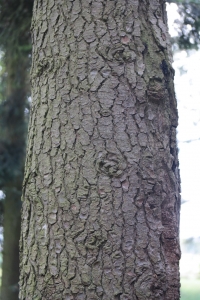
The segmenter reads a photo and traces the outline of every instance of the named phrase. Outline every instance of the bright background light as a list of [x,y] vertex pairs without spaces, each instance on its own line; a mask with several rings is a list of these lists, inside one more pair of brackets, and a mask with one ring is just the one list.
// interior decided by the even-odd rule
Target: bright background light
[[[175,88],[178,102],[179,120],[178,134],[177,136],[179,144],[179,155],[181,178],[181,191],[182,201],[186,201],[181,208],[181,215],[180,234],[183,239],[200,236],[200,194],[199,190],[200,184],[200,82],[199,78],[200,56],[200,51],[193,51],[188,52],[184,51],[180,51],[175,54],[173,66],[176,72],[175,79]],[[167,5],[168,11],[168,21],[170,33],[173,37],[177,34],[175,28],[176,28],[176,24],[175,20],[179,18],[176,4]]]
[[[180,169],[181,179],[181,195],[183,203],[181,206],[180,231],[180,235],[182,248],[182,256],[180,264],[181,276],[187,278],[198,278],[200,273],[200,255],[199,250],[194,250],[195,246],[191,251],[186,250],[185,241],[193,238],[194,244],[199,246],[200,236],[200,159],[200,74],[200,51],[189,50],[191,51],[179,51],[174,54],[174,61],[173,66],[175,70],[175,89],[178,103],[179,119],[179,124],[177,133],[179,152]],[[176,29],[177,23],[173,21],[180,18],[179,17],[176,4],[167,4],[168,16],[168,20],[170,35],[174,37],[177,35]]]

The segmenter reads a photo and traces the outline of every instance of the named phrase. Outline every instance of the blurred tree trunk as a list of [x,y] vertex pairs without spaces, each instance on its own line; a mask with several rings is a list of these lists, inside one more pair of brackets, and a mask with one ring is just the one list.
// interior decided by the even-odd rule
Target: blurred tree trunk
[[25,155],[25,150],[27,126],[27,112],[25,115],[25,108],[27,108],[27,98],[30,96],[28,78],[28,73],[30,62],[30,52],[31,48],[30,41],[30,27],[33,1],[17,0],[12,0],[8,1],[0,0],[0,48],[3,54],[2,58],[4,70],[1,82],[0,117],[0,188],[5,194],[5,198],[3,201],[3,227],[4,231],[3,244],[2,284],[1,285],[1,300],[17,300],[19,292],[18,284],[19,280],[19,248],[20,226],[21,220],[20,216],[21,212],[21,196]]
[[155,299],[176,300],[180,298],[179,289],[179,210],[180,206],[178,165],[176,139],[177,113],[173,82],[174,72],[171,66],[171,57],[165,7],[160,1],[123,0],[115,1],[76,0],[72,1],[35,1],[32,25],[33,40],[32,87],[33,104],[31,114],[23,195],[21,255],[20,300],[54,300],[58,299],[75,300],[95,299],[112,300],[136,300]]
[[21,212],[21,196],[24,164],[26,131],[25,118],[24,112],[27,99],[27,87],[26,83],[27,63],[27,58],[19,59],[16,64],[15,58],[12,62],[12,54],[11,56],[7,54],[9,58],[9,62],[7,61],[7,57],[5,57],[5,63],[8,74],[6,81],[6,100],[2,106],[4,115],[3,117],[5,122],[6,128],[4,128],[4,139],[5,151],[4,156],[7,156],[7,160],[4,158],[5,167],[6,171],[4,180],[3,189],[6,196],[4,200],[3,219],[4,236],[3,239],[3,254],[2,275],[1,298],[3,300],[17,300],[19,291],[18,287],[19,275],[19,248],[20,226],[21,220],[20,216]]
[[20,224],[21,219],[20,216],[21,200],[20,202],[21,195],[21,191],[13,188],[11,188],[6,191],[6,197],[4,207],[4,224],[3,222],[4,230],[3,258],[2,270],[3,276],[2,275],[1,294],[1,299],[4,300],[8,299],[10,300],[14,300],[18,299],[18,295],[19,291],[18,287],[19,273],[19,246]]

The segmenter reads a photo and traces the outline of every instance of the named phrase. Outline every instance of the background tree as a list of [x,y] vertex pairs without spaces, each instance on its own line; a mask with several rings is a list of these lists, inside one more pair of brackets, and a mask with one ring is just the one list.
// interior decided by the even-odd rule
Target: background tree
[[166,1],[169,3],[176,3],[178,6],[181,19],[182,20],[178,20],[178,35],[177,37],[172,39],[172,43],[178,45],[178,48],[182,50],[183,49],[194,49],[198,50],[200,42],[200,4],[199,0],[194,1],[194,0],[191,1],[187,0],[175,0],[177,1],[171,0],[173,1]]
[[14,300],[18,299],[19,263],[19,247],[20,225],[21,195],[24,165],[25,147],[27,122],[25,112],[28,103],[27,100],[30,95],[28,79],[28,71],[30,63],[30,53],[31,49],[30,36],[30,26],[33,1],[25,1],[17,0],[8,1],[0,0],[0,47],[3,58],[1,57],[3,69],[1,81],[0,118],[0,188],[5,194],[5,199],[0,203],[3,208],[3,225],[4,229],[3,252],[2,278],[1,295],[1,300]]
[[29,137],[24,184],[21,245],[21,300],[44,299],[110,299],[131,300],[158,299],[175,300],[179,299],[179,271],[178,262],[180,257],[178,233],[180,200],[179,193],[179,178],[176,139],[177,113],[173,82],[174,73],[170,60],[170,47],[165,8],[161,1],[127,1],[123,0],[113,1],[76,0],[72,1],[57,0],[57,1],[35,0],[32,26],[33,38],[32,93],[33,100],[29,131]]

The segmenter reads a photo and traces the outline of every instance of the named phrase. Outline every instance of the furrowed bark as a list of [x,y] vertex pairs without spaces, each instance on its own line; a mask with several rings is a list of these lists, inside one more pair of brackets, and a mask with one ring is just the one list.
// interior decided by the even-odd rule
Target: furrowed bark
[[33,101],[29,132],[26,167],[24,183],[21,246],[21,300],[43,299],[92,300],[96,299],[111,300],[135,300],[156,299],[175,300],[179,299],[179,210],[180,206],[178,162],[176,140],[177,113],[173,82],[174,71],[171,66],[170,44],[167,29],[165,9],[162,1],[154,0],[149,1],[129,0],[108,1],[80,0],[69,1],[59,0],[35,0],[32,28],[33,38],[32,91]]

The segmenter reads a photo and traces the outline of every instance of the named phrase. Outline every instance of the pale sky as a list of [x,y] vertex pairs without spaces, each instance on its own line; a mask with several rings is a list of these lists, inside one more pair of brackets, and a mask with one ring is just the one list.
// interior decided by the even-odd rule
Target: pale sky
[[[182,51],[174,55],[174,63],[173,65],[176,72],[175,79],[175,88],[178,102],[179,120],[178,134],[177,136],[179,143],[179,155],[181,178],[182,200],[187,201],[186,203],[182,204],[181,211],[181,215],[180,232],[181,238],[198,237],[200,236],[200,194],[199,189],[200,185],[200,82],[199,84],[200,51],[190,51],[189,55],[186,51]],[[176,4],[168,5],[168,18],[170,34],[174,37],[176,34],[174,20],[179,17]],[[199,139],[199,140],[186,143],[183,141],[193,140]]]

